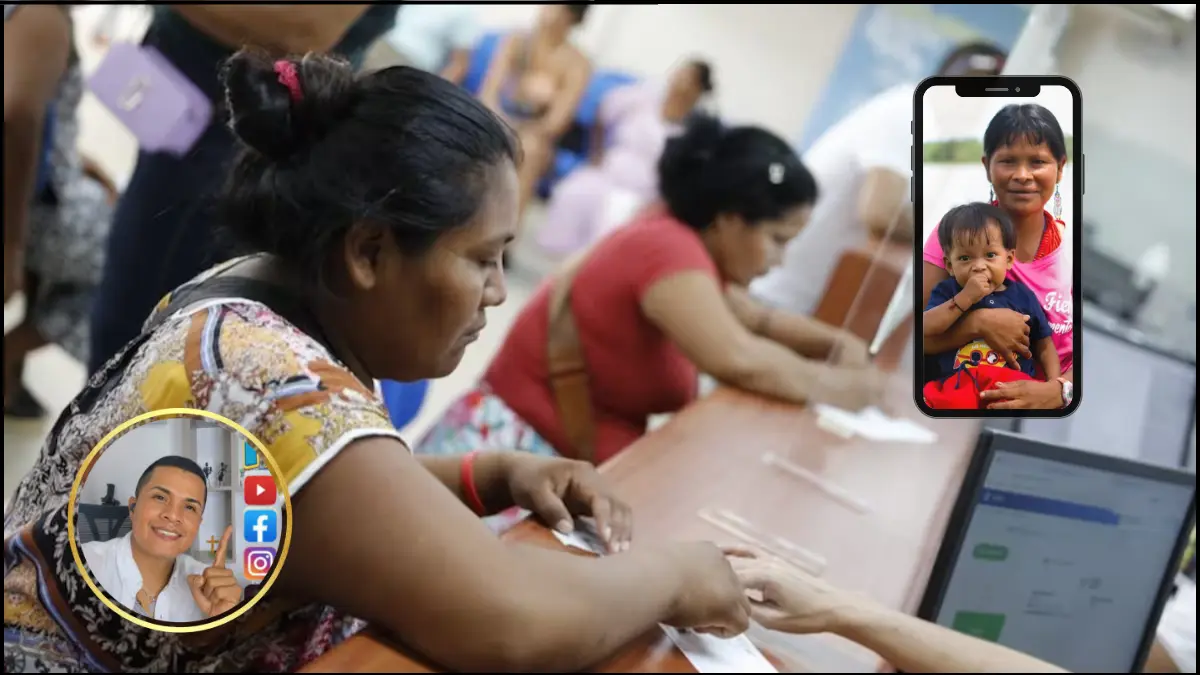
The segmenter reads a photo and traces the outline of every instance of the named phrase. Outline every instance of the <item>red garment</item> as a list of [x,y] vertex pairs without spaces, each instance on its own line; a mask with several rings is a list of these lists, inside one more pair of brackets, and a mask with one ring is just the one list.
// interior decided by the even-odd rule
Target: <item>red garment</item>
[[1029,380],[1035,379],[1020,371],[1006,367],[987,364],[981,364],[977,366],[961,368],[948,378],[942,381],[927,382],[922,392],[926,405],[935,410],[966,409],[982,409],[980,395],[983,391],[996,388],[996,383]]
[[[660,207],[645,212],[592,247],[575,280],[571,301],[590,378],[592,403],[597,427],[594,462],[603,462],[644,434],[647,416],[678,410],[696,397],[698,371],[673,342],[641,312],[641,298],[656,282],[683,272],[698,271],[719,282],[719,273],[697,232],[665,213]],[[550,281],[543,284],[519,315],[484,378],[494,393],[556,449],[568,449],[547,376],[547,341]]]

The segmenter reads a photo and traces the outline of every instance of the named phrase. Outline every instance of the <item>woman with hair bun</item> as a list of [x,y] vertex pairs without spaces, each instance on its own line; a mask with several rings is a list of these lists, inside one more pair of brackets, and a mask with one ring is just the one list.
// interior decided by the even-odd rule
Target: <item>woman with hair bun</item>
[[820,400],[856,410],[874,402],[880,390],[878,372],[868,366],[866,345],[858,338],[809,318],[771,310],[750,299],[744,286],[778,262],[783,247],[804,227],[818,192],[814,179],[787,143],[767,130],[749,126],[726,128],[710,116],[697,116],[666,145],[657,169],[661,201],[593,246],[540,289],[519,316],[481,383],[450,408],[443,419],[418,446],[417,453],[442,453],[473,449],[520,450],[602,463],[643,435],[649,415],[677,411],[696,396],[699,370],[725,383],[788,401]]
[[[374,379],[414,380],[450,374],[485,325],[487,310],[506,299],[500,255],[516,231],[518,193],[513,135],[500,119],[458,87],[436,75],[401,66],[356,76],[345,62],[322,56],[276,60],[241,51],[223,69],[231,127],[245,147],[230,176],[223,200],[223,222],[249,255],[225,262],[164,297],[140,334],[103,368],[63,413],[5,512],[5,669],[12,672],[111,671],[184,672],[293,672],[363,627],[364,620],[442,666],[455,671],[566,672],[595,664],[660,622],[730,636],[746,630],[749,605],[722,551],[707,542],[649,545],[604,558],[582,558],[499,541],[478,518],[515,506],[525,507],[564,530],[581,514],[593,517],[610,551],[626,551],[631,530],[629,508],[609,495],[593,468],[584,462],[516,454],[415,457],[409,451],[373,390]],[[242,618],[198,635],[156,632],[130,625],[93,595],[72,557],[67,525],[69,488],[92,447],[120,424],[146,411],[188,407],[208,410],[238,422],[262,441],[283,472],[292,500],[290,547],[269,594]],[[134,579],[150,597],[162,590],[146,579]]]

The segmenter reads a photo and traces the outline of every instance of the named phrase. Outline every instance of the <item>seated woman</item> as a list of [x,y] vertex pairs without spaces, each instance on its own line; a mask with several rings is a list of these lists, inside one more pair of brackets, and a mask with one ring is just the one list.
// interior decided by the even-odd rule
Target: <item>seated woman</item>
[[611,209],[636,211],[658,196],[656,166],[668,136],[680,131],[681,126],[702,98],[713,90],[711,67],[705,61],[691,60],[675,70],[666,87],[649,83],[638,83],[619,88],[607,95],[601,104],[592,142],[590,164],[575,170],[555,186],[539,237],[539,244],[556,253],[572,253],[604,235],[607,227],[624,222],[625,218],[612,216]]
[[506,38],[498,48],[480,91],[480,98],[488,107],[502,115],[517,132],[522,146],[523,158],[518,169],[520,214],[534,195],[539,182],[552,165],[558,141],[571,126],[591,75],[590,60],[568,41],[571,31],[583,22],[589,8],[587,4],[543,5],[535,29],[529,33],[516,33]]
[[818,191],[816,184],[789,144],[757,126],[725,129],[715,119],[696,116],[683,134],[669,141],[657,168],[664,205],[654,205],[571,263],[537,292],[520,314],[480,385],[456,402],[418,446],[418,453],[441,454],[480,449],[521,450],[603,463],[644,434],[648,416],[678,410],[696,396],[699,370],[725,383],[794,402],[818,399],[856,410],[874,401],[879,391],[878,373],[867,365],[866,347],[860,339],[810,318],[773,311],[749,299],[744,285],[778,261],[783,246],[803,228]]
[[113,181],[95,164],[77,150],[79,126],[76,114],[85,87],[71,36],[72,23],[68,5],[5,5],[5,38],[9,57],[5,62],[5,125],[4,170],[5,192],[5,302],[20,287],[25,295],[23,322],[4,335],[4,412],[6,417],[39,418],[46,412],[21,381],[27,355],[48,344],[56,344],[82,363],[87,363],[89,317],[93,298],[102,274],[105,249],[117,194]]
[[[611,550],[627,548],[630,529],[629,509],[608,496],[593,469],[581,462],[514,453],[414,458],[373,393],[373,379],[413,380],[448,375],[484,326],[486,311],[506,299],[500,253],[516,231],[516,145],[507,127],[465,91],[436,75],[403,66],[358,75],[344,62],[316,55],[278,61],[241,52],[227,63],[224,76],[232,130],[246,146],[227,183],[223,221],[253,255],[230,261],[190,281],[162,301],[141,334],[104,367],[58,419],[38,459],[5,510],[5,667],[13,672],[143,671],[295,671],[369,622],[441,666],[456,671],[565,672],[595,664],[660,622],[734,635],[747,627],[749,606],[722,552],[710,544],[653,544],[604,558],[584,558],[498,541],[478,516],[521,504],[553,524],[590,512]],[[72,558],[67,525],[69,489],[91,449],[121,423],[148,410],[203,408],[239,422],[262,441],[284,473],[293,504],[289,554],[269,595],[237,621],[198,635],[146,631],[123,620],[92,593]]]

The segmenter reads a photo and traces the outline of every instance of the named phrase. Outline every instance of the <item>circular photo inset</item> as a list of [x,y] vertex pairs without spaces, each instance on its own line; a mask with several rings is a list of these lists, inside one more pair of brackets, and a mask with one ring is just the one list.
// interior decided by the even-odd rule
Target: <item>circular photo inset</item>
[[144,627],[171,632],[196,632],[220,626],[247,611],[270,587],[283,564],[290,539],[290,499],[282,475],[260,442],[238,425],[218,415],[198,410],[175,409],[148,413],[123,424],[99,443],[82,465],[69,504],[73,555],[87,583],[105,604],[127,620]]

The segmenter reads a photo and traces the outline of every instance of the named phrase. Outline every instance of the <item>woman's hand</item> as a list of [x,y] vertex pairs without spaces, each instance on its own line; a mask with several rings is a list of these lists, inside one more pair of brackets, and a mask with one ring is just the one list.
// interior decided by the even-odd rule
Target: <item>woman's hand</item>
[[1028,316],[1009,309],[980,309],[972,311],[971,315],[978,327],[978,332],[991,348],[999,353],[1009,368],[1019,369],[1018,358],[1032,359],[1030,348]]
[[822,581],[774,557],[741,547],[724,549],[728,559],[751,602],[751,617],[765,628],[798,635],[833,631],[846,610],[863,601]]
[[630,507],[614,496],[593,466],[585,462],[559,458],[550,458],[524,453],[513,453],[507,480],[513,503],[531,511],[546,523],[565,533],[574,530],[574,517],[589,516],[595,520],[596,530],[611,552],[628,550],[632,535],[632,519]]
[[670,544],[674,573],[682,591],[666,624],[678,628],[684,628],[728,638],[741,634],[749,627],[751,604],[746,596],[729,560],[720,549],[708,542],[682,542]]
[[1008,409],[1041,410],[1057,409],[1063,407],[1063,385],[1056,380],[1046,382],[1030,380],[1012,382],[997,382],[995,388],[984,391],[980,396],[987,409]]
[[859,411],[869,407],[883,405],[886,377],[882,372],[873,367],[840,368],[832,367],[820,371],[820,379],[811,402],[828,404],[852,412]]

